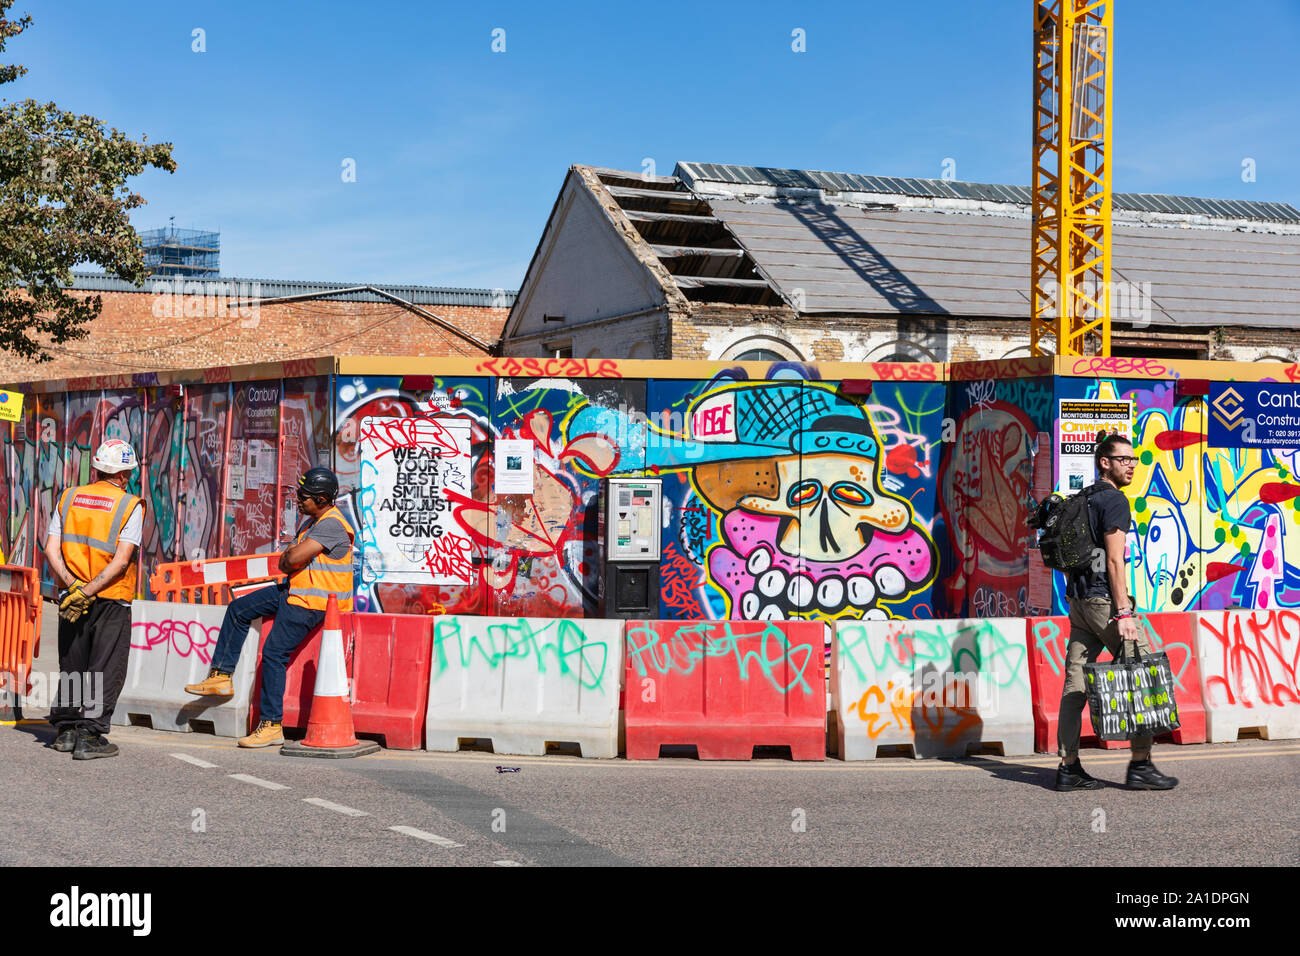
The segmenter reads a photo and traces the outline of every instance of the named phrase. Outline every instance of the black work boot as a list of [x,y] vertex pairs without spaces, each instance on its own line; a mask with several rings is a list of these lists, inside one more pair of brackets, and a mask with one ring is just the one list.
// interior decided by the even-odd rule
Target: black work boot
[[73,760],[83,760],[116,756],[119,751],[118,747],[106,739],[103,735],[93,732],[79,732],[77,737],[73,755]]
[[49,746],[52,750],[62,753],[72,752],[75,746],[77,735],[77,730],[73,727],[66,727],[59,732],[54,740]]
[[1068,792],[1078,790],[1096,790],[1104,788],[1104,784],[1089,775],[1083,768],[1080,760],[1076,758],[1072,764],[1059,766],[1056,775],[1055,789],[1060,792]]
[[1140,761],[1133,761],[1129,763],[1126,779],[1126,787],[1131,790],[1167,790],[1172,789],[1178,785],[1178,779],[1164,775],[1154,766],[1149,756]]

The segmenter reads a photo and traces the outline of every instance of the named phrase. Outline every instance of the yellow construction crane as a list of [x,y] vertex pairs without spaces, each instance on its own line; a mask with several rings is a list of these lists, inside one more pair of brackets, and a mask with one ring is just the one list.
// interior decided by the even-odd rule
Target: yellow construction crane
[[1034,96],[1031,255],[1031,352],[1035,355],[1110,355],[1111,196],[1112,62],[1113,0],[1034,0]]

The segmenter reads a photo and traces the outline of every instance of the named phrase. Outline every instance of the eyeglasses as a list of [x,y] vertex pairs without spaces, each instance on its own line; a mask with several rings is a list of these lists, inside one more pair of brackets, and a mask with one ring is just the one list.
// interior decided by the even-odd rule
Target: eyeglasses
[[1137,456],[1105,456],[1110,460],[1125,465],[1136,463],[1139,459]]

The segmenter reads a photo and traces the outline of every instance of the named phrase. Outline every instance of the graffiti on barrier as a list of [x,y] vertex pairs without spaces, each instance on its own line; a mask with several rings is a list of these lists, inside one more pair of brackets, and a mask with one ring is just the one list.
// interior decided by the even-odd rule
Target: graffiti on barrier
[[628,625],[625,638],[628,666],[635,669],[639,676],[693,673],[698,665],[708,659],[731,659],[742,682],[753,676],[761,676],[775,689],[784,693],[797,689],[804,693],[812,693],[811,682],[822,681],[821,648],[792,641],[779,624],[769,622],[760,630],[723,621],[690,623],[680,622],[639,622]]
[[884,625],[861,623],[842,623],[835,628],[840,655],[852,668],[857,680],[870,683],[878,673],[898,671],[910,674],[935,669],[939,673],[968,673],[986,675],[999,688],[1028,687],[1027,650],[1023,640],[1010,640],[1000,627],[988,620],[966,620],[962,621],[894,622]]
[[165,653],[187,658],[192,654],[205,665],[210,663],[220,630],[220,625],[206,625],[196,620],[167,619],[158,621],[132,621],[131,648],[139,651],[152,652],[158,647]]
[[1270,611],[1241,611],[1199,615],[1200,659],[1206,691],[1206,704],[1217,703],[1265,708],[1300,705],[1300,612],[1275,609]]
[[437,681],[450,671],[472,668],[476,659],[495,670],[510,661],[535,667],[537,674],[557,673],[562,679],[574,681],[587,690],[614,689],[605,686],[607,669],[612,650],[606,642],[588,635],[581,621],[566,619],[537,620],[533,619],[487,620],[459,617],[438,617],[434,623],[432,680]]

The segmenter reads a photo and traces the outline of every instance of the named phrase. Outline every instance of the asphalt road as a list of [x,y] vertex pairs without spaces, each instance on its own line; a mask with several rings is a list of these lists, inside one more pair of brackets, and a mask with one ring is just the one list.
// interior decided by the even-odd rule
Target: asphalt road
[[[1058,795],[1052,788],[1056,758],[1049,756],[939,760],[886,759],[860,763],[796,764],[784,759],[707,763],[683,757],[644,762],[582,760],[577,758],[386,752],[347,761],[294,759],[270,750],[242,751],[226,738],[119,727],[110,736],[123,750],[116,758],[79,762],[45,748],[53,728],[35,723],[0,727],[0,761],[7,795],[0,805],[0,865],[313,865],[477,866],[504,865],[1092,865],[1295,865],[1300,862],[1300,741],[1254,741],[1194,747],[1157,746],[1155,762],[1183,781],[1173,792],[1133,793],[1121,788],[1127,756],[1122,752],[1084,751],[1085,766],[1114,785],[1100,791]],[[45,640],[38,668],[56,669],[52,640]]]

